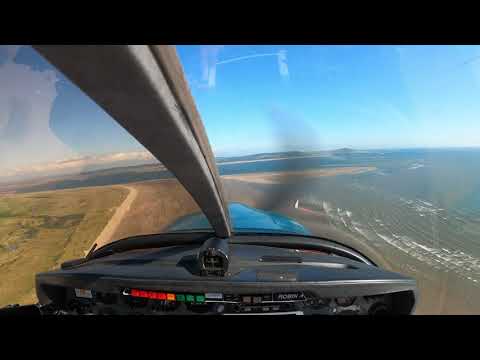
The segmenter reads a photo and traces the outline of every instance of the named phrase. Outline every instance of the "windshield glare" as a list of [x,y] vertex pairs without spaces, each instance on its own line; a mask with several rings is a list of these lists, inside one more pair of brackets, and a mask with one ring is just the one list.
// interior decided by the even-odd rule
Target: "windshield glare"
[[[290,233],[328,238],[357,249],[380,266],[416,278],[421,295],[417,313],[451,314],[480,313],[480,206],[480,161],[479,134],[480,47],[474,46],[176,46],[176,50],[214,152],[234,232]],[[0,305],[35,302],[33,275],[59,266],[62,262],[84,256],[93,247],[131,236],[176,231],[213,231],[207,219],[189,193],[168,169],[102,109],[30,46],[0,46],[0,267]]]

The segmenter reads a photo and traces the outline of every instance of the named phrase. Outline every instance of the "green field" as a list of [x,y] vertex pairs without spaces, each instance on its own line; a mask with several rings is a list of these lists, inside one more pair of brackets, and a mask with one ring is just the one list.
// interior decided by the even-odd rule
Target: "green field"
[[115,208],[120,205],[127,195],[128,190],[120,187],[98,187],[9,195],[0,195],[0,307],[12,303],[24,304],[36,302],[34,279],[36,273],[50,270],[56,268],[64,261],[85,256],[84,252],[89,248],[115,212]]

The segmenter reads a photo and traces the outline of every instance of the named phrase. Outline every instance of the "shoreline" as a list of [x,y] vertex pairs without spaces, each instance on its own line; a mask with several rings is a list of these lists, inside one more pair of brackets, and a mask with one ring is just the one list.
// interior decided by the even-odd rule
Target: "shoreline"
[[286,182],[297,179],[300,177],[321,177],[343,175],[353,175],[376,170],[376,167],[368,166],[363,167],[345,167],[325,168],[312,170],[312,169],[297,171],[269,172],[245,173],[241,174],[223,175],[221,177],[222,179],[242,181],[253,183],[272,184]]
[[138,191],[135,187],[123,185],[117,185],[120,187],[126,188],[129,192],[124,200],[120,206],[118,206],[115,212],[91,246],[86,252],[87,255],[95,245],[99,248],[111,242],[112,241],[112,237],[125,216],[128,212],[132,204],[135,200],[138,194]]
[[251,163],[255,162],[274,161],[280,160],[301,159],[311,158],[326,157],[330,157],[327,155],[307,155],[305,156],[294,156],[288,157],[270,158],[266,158],[247,160],[237,160],[221,162],[217,162],[216,164],[217,166],[235,164]]

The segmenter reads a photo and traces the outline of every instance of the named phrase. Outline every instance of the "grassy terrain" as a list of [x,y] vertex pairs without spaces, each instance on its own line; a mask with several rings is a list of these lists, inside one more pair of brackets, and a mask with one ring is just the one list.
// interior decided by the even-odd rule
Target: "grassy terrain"
[[50,270],[56,268],[64,261],[84,256],[84,251],[88,249],[105,226],[117,207],[121,204],[128,191],[121,187],[108,187],[86,188],[0,196],[0,307],[10,303],[18,303],[22,304],[36,302],[36,298],[34,286],[34,277],[36,273]]

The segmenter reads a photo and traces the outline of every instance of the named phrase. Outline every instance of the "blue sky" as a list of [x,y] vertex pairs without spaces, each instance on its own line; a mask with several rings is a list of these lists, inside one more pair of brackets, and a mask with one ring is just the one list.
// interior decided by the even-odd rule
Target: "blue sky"
[[202,84],[202,69],[205,65],[205,50],[198,46],[179,46],[177,49],[216,153],[234,154],[240,150],[248,152],[275,150],[292,147],[319,148],[352,147],[356,148],[470,146],[480,146],[479,130],[480,100],[480,62],[472,60],[480,54],[478,47],[468,46],[228,46],[211,50],[218,63],[250,54],[277,53],[285,50],[289,76],[281,76],[276,56],[254,57],[216,66],[214,87]]
[[[196,46],[177,46],[178,53],[216,156],[224,156],[273,151],[327,149],[342,147],[376,148],[480,146],[480,48],[476,46]],[[0,168],[10,166],[95,156],[108,153],[144,152],[143,147],[75,86],[30,47],[0,47],[0,141],[5,149],[0,148]]]

